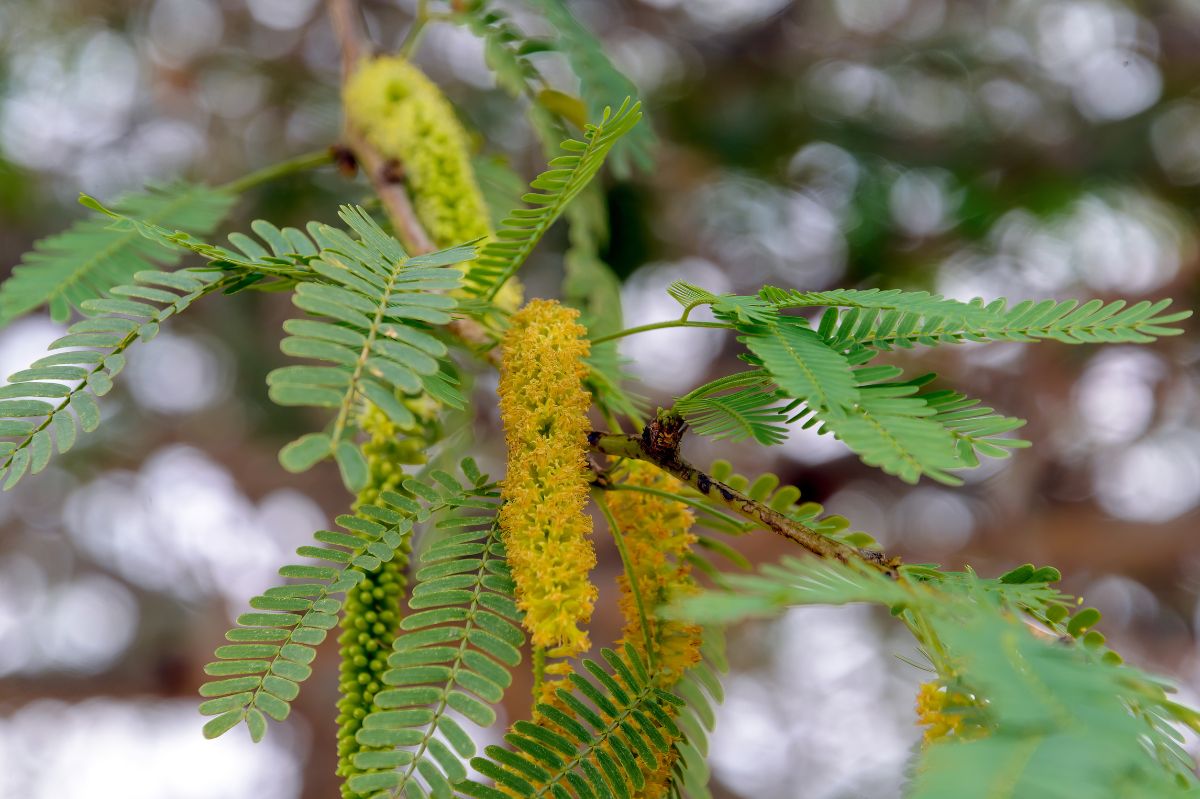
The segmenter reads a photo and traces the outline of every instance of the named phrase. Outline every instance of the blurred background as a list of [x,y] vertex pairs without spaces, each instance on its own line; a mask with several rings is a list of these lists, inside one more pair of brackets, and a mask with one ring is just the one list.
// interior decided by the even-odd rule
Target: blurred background
[[[569,4],[640,87],[661,143],[655,170],[606,185],[614,232],[605,257],[621,278],[628,325],[676,316],[664,287],[681,277],[715,291],[752,292],[765,283],[811,290],[838,286],[923,288],[957,298],[1175,297],[1185,308],[1197,306],[1197,207],[1200,200],[1200,0],[588,0]],[[336,653],[328,645],[290,719],[254,747],[243,729],[206,743],[195,707],[202,666],[248,598],[270,584],[277,566],[349,502],[332,466],[293,477],[276,465],[277,448],[321,419],[269,404],[263,375],[283,361],[276,344],[291,307],[282,297],[248,295],[200,305],[150,344],[134,348],[99,432],[0,499],[0,797],[94,796],[133,799],[312,799],[332,796]],[[1195,633],[1200,576],[1200,350],[1192,321],[1186,335],[1141,348],[995,344],[896,355],[913,375],[929,368],[1005,413],[1025,417],[1034,448],[966,475],[966,487],[907,486],[864,467],[836,442],[800,432],[772,451],[689,442],[688,456],[701,464],[723,455],[748,474],[771,469],[908,560],[997,573],[1029,560],[1062,568],[1065,587],[1105,613],[1101,628],[1126,658],[1172,676],[1186,701],[1198,701],[1200,666]],[[79,217],[78,191],[105,199],[176,175],[216,183],[338,139],[338,54],[322,3],[309,0],[8,0],[0,5],[0,267],[6,274],[33,242]],[[898,797],[907,757],[918,739],[911,697],[928,675],[901,659],[917,657],[902,630],[863,608],[807,609],[730,632],[733,667],[713,743],[714,788],[721,797]],[[490,155],[502,155],[527,180],[542,163],[522,115],[490,79],[478,41],[461,29],[439,24],[428,30],[418,60],[456,102]],[[659,404],[734,366],[735,344],[719,330],[666,330],[623,341],[643,393]],[[243,198],[227,231],[262,216],[280,225],[335,220],[336,203],[363,199],[366,187],[326,170],[270,184]],[[31,316],[0,330],[0,373],[25,368],[61,330],[44,316]],[[365,3],[375,41],[394,49],[413,14],[410,0]],[[557,295],[565,237],[559,229],[539,249],[529,282],[535,294]],[[616,554],[600,542],[602,602],[592,640],[614,639]],[[493,401],[481,402],[474,453],[496,475],[502,465]],[[755,561],[778,557],[783,547],[763,533],[736,542]],[[543,25],[517,2],[507,6],[530,33]],[[510,719],[526,711],[526,690],[511,691]],[[549,53],[538,64],[567,81],[569,72]],[[475,389],[486,398],[495,379],[481,375]]]

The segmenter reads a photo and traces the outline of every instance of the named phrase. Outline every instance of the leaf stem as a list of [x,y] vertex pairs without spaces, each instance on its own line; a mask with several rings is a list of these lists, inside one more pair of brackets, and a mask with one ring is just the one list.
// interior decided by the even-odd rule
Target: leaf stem
[[647,658],[652,672],[656,671],[657,667],[645,606],[633,562],[629,555],[623,535],[603,493],[596,492],[595,497],[596,503],[604,516],[623,563],[627,581],[637,609]]
[[268,166],[250,173],[242,177],[219,186],[219,190],[234,194],[239,194],[257,186],[288,175],[305,171],[329,164],[333,161],[333,151],[327,148],[319,151],[310,152],[285,161]]
[[533,683],[532,688],[533,704],[536,706],[540,700],[542,689],[545,679],[546,661],[547,657],[545,648],[537,645],[532,646],[532,663]]
[[690,321],[684,318],[649,324],[627,329],[592,340],[592,344],[595,345],[622,338],[639,333],[662,329],[681,327],[732,329],[732,325],[720,322],[702,322]]
[[406,59],[411,59],[420,41],[422,35],[427,24],[431,20],[428,8],[428,0],[418,0],[418,5],[414,19],[399,49],[399,53]]

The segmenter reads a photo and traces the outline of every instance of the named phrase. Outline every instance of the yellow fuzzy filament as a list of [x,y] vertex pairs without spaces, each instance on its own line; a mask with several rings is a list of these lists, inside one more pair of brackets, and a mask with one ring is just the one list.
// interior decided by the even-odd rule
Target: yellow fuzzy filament
[[597,559],[590,538],[593,523],[585,511],[589,485],[586,458],[590,396],[582,387],[589,347],[584,328],[576,322],[578,312],[552,301],[534,300],[514,315],[504,341],[499,394],[508,455],[507,474],[503,482],[500,521],[519,606],[525,614],[524,623],[535,647],[545,648],[552,657],[571,657],[589,649],[589,637],[581,627],[590,620],[597,593],[588,576]]

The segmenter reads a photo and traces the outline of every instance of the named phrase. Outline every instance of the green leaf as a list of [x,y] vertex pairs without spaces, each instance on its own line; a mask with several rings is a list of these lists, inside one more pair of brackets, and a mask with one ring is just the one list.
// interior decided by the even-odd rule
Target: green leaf
[[[634,649],[627,645],[620,654],[606,650],[602,655],[622,677],[620,682],[596,662],[584,661],[584,669],[595,682],[571,674],[571,691],[560,689],[558,695],[575,717],[563,715],[581,740],[578,747],[557,733],[533,724],[519,721],[507,739],[516,749],[510,752],[491,745],[484,750],[488,758],[475,758],[470,762],[478,772],[524,797],[535,793],[527,778],[534,778],[538,784],[537,795],[548,796],[587,795],[590,789],[604,796],[635,791],[643,782],[639,768],[651,771],[659,764],[667,762],[679,731],[663,706],[678,707],[682,700],[643,681],[648,669]],[[491,796],[484,785],[467,780],[454,787],[465,796]],[[643,762],[632,766],[631,744]],[[543,704],[538,711],[549,714],[558,712],[552,707]],[[598,715],[587,703],[603,710],[604,716]],[[616,767],[618,763],[626,764],[624,772]]]
[[233,710],[216,717],[205,724],[203,728],[203,734],[205,738],[212,739],[218,737],[234,727],[242,720],[242,712],[239,710]]
[[[53,352],[27,368],[10,376],[10,384],[0,391],[0,440],[0,474],[5,475],[5,489],[13,487],[27,472],[40,473],[48,464],[56,444],[60,454],[74,446],[79,428],[91,433],[101,423],[101,412],[95,397],[106,394],[114,386],[111,375],[119,372],[124,362],[124,351],[135,342],[147,339],[146,330],[158,328],[155,321],[134,322],[124,316],[136,310],[120,300],[90,300],[83,303],[99,316],[72,324],[66,335],[49,345]],[[151,317],[164,318],[178,312],[200,297],[223,286],[213,275],[181,273],[174,275],[171,282],[188,287],[180,294],[162,291],[153,302],[161,304],[162,308],[138,303],[138,314],[144,306]],[[113,287],[112,294],[130,293],[161,281],[161,273],[137,272],[134,285]],[[73,385],[62,385],[61,380],[72,381]]]
[[787,429],[784,425],[788,418],[776,387],[770,377],[760,370],[737,373],[713,381],[676,400],[674,407],[688,422],[696,434],[734,441],[752,439],[766,446],[778,444],[787,439]]
[[[261,737],[251,712],[255,707],[277,721],[286,718],[302,684],[310,675],[316,647],[326,638],[326,630],[336,626],[341,602],[330,596],[353,588],[364,579],[364,571],[378,567],[381,560],[392,560],[398,550],[407,550],[414,520],[427,518],[433,513],[464,507],[494,506],[497,496],[496,488],[477,472],[469,487],[446,475],[440,493],[424,486],[418,496],[430,491],[434,498],[427,507],[393,492],[384,492],[379,505],[362,505],[357,516],[341,516],[336,520],[343,531],[321,530],[313,533],[318,546],[301,546],[296,553],[304,557],[318,557],[336,564],[332,567],[285,566],[279,570],[282,576],[306,581],[272,587],[248,603],[257,611],[239,615],[236,627],[225,635],[232,644],[216,648],[216,660],[204,669],[211,676],[249,675],[211,681],[201,687],[200,695],[223,700],[202,703],[204,712],[232,712],[245,716],[253,737]],[[236,720],[226,726],[213,725],[214,736],[236,724]],[[368,556],[372,562],[370,568],[359,564]],[[402,500],[401,505],[390,502],[392,497]],[[417,485],[410,477],[405,487]],[[369,519],[389,519],[384,524]],[[447,482],[458,487],[448,491]]]
[[683,281],[676,281],[669,286],[667,292],[688,312],[697,307],[705,305],[711,306],[714,314],[719,318],[732,323],[744,325],[771,324],[778,316],[773,305],[758,296],[741,296],[730,294],[717,295],[702,288]]
[[359,491],[367,485],[370,476],[367,463],[359,448],[349,441],[342,440],[336,445],[335,458],[344,482],[352,491]]
[[323,433],[311,433],[303,436],[287,445],[281,450],[279,457],[281,465],[290,472],[295,473],[306,471],[318,462],[331,454],[332,444],[330,437]]
[[[46,304],[54,321],[62,322],[68,319],[72,309],[79,310],[84,302],[113,293],[112,288],[133,281],[136,272],[149,268],[174,267],[180,259],[180,254],[162,250],[142,237],[138,230],[123,221],[115,223],[108,216],[92,214],[64,232],[39,241],[14,269],[11,277],[0,286],[0,326]],[[113,203],[122,214],[201,234],[211,232],[228,213],[236,198],[223,190],[193,184],[178,183],[163,187],[152,187],[142,194],[126,195]]]
[[[576,19],[562,0],[530,0],[531,4],[539,11],[558,37],[558,48],[563,52],[580,82],[580,90],[587,107],[586,112],[592,119],[601,116],[607,106],[616,105],[625,97],[637,97],[637,90],[633,83],[613,65],[595,36]],[[618,176],[628,176],[632,165],[643,170],[651,169],[653,162],[654,134],[647,124],[635,130],[613,149],[614,170]]]
[[368,468],[352,442],[354,411],[366,398],[399,424],[411,425],[415,417],[396,396],[428,393],[461,405],[460,393],[440,376],[447,365],[445,345],[427,332],[426,324],[446,324],[457,301],[441,292],[459,286],[462,273],[454,266],[475,257],[473,247],[465,245],[410,258],[396,241],[358,207],[343,206],[339,215],[359,239],[327,226],[309,226],[314,248],[322,248],[316,256],[306,256],[306,264],[326,282],[306,282],[298,287],[293,304],[319,318],[288,321],[284,329],[291,334],[280,345],[285,354],[332,363],[337,366],[286,366],[268,375],[269,397],[278,404],[336,409],[330,432],[305,436],[285,447],[280,457],[287,469],[301,472],[333,453],[346,486],[356,491],[366,484]]
[[810,408],[817,409],[831,417],[839,417],[859,401],[858,387],[849,363],[844,356],[828,346],[802,319],[786,317],[769,326],[750,328],[753,332],[739,338],[760,361],[765,369],[788,397],[804,401]]
[[627,99],[614,114],[607,107],[599,123],[589,124],[585,132],[585,141],[566,140],[561,147],[568,152],[550,161],[550,168],[531,183],[533,191],[522,198],[533,207],[513,211],[497,232],[495,239],[486,244],[466,278],[466,288],[474,295],[491,300],[507,280],[514,275],[546,232],[567,206],[588,184],[600,169],[608,153],[619,139],[633,128],[641,118],[640,104]]
[[[395,793],[416,789],[418,775],[427,780],[457,782],[467,775],[460,758],[475,754],[472,740],[446,713],[452,709],[481,726],[493,724],[497,715],[487,703],[499,702],[511,679],[508,670],[520,660],[497,662],[474,634],[485,613],[482,609],[502,600],[515,608],[511,581],[505,585],[506,594],[497,594],[485,579],[500,565],[499,529],[489,517],[465,516],[445,518],[439,525],[443,538],[425,551],[409,608],[438,608],[407,615],[388,661],[390,668],[383,675],[383,684],[396,687],[378,693],[375,702],[385,710],[370,713],[363,722],[364,730],[386,727],[412,727],[415,736],[395,745],[407,747],[408,759],[400,771]],[[464,491],[456,479],[438,472],[439,482],[452,492]],[[519,645],[524,638],[517,626],[504,622]],[[439,730],[454,747],[458,755],[432,736]],[[449,564],[456,568],[451,576],[442,575],[437,567]],[[459,686],[486,698],[486,702],[457,689]],[[430,626],[449,622],[453,627]]]

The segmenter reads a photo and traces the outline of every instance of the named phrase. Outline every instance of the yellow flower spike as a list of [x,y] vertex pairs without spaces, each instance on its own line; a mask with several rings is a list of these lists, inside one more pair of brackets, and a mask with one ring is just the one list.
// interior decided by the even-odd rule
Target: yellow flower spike
[[[377,151],[399,163],[419,221],[437,247],[446,248],[477,239],[493,238],[489,212],[471,165],[469,139],[450,103],[432,81],[406,59],[384,55],[364,62],[344,86],[343,101],[348,124],[362,135]],[[501,289],[495,304],[509,312],[519,307],[524,292],[519,281],[512,279]]]
[[516,597],[534,646],[544,648],[554,657],[570,657],[586,651],[591,643],[581,626],[589,622],[598,591],[588,577],[597,560],[590,537],[593,523],[585,511],[589,485],[586,458],[590,395],[582,387],[589,347],[584,327],[577,323],[578,312],[548,300],[534,300],[514,315],[504,341],[499,391],[501,413],[508,452],[507,474],[502,486],[503,505],[499,517],[509,565],[516,585]]
[[[698,590],[684,558],[696,540],[693,533],[694,515],[685,504],[654,494],[632,490],[617,490],[607,494],[608,507],[623,539],[629,567],[637,582],[631,583],[627,573],[617,577],[621,592],[619,603],[626,622],[619,645],[630,644],[645,658],[655,664],[652,680],[657,687],[668,690],[692,667],[700,662],[701,630],[697,625],[660,619],[654,614],[656,609],[674,599]],[[676,493],[686,488],[681,482],[652,465],[641,461],[632,461],[621,466],[620,483]],[[661,799],[667,796],[678,753],[674,748],[652,769],[642,767],[646,785],[634,794],[635,799]],[[639,596],[645,615],[639,608]]]
[[488,211],[470,165],[468,138],[452,107],[437,87],[417,68],[401,57],[384,56],[364,62],[346,84],[343,97],[348,122],[384,155],[394,158],[402,165],[418,217],[437,247],[448,247],[478,238],[491,236]]
[[[621,591],[620,606],[626,622],[621,643],[629,642],[644,658],[647,640],[653,648],[653,659],[657,666],[655,681],[662,688],[668,688],[700,660],[701,630],[697,625],[659,619],[653,614],[656,608],[678,597],[698,590],[683,559],[697,538],[691,532],[695,517],[685,504],[653,494],[631,490],[610,492],[609,508],[623,535],[632,571],[636,575],[637,589],[645,606],[647,630],[643,630],[634,592],[627,575],[622,574],[618,579]],[[637,461],[625,464],[623,483],[671,492],[683,491],[684,484],[650,464]]]

